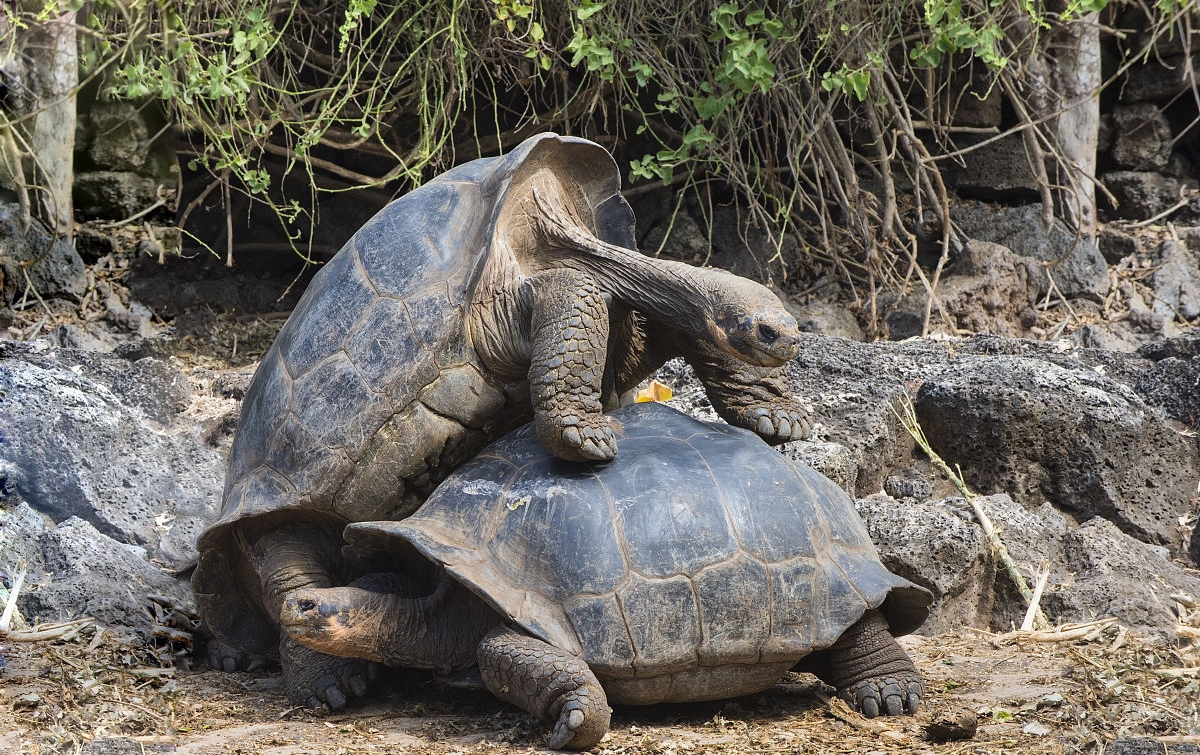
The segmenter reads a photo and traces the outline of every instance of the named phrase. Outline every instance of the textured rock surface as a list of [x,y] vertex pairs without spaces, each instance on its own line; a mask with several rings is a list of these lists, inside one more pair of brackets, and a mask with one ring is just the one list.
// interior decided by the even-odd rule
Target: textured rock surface
[[1005,208],[970,206],[952,208],[951,215],[966,237],[1003,245],[1018,255],[1050,264],[1047,269],[1058,291],[1067,298],[1083,297],[1098,301],[1103,299],[1109,289],[1107,264],[1095,243],[1084,238],[1080,238],[1063,223],[1056,220],[1048,231],[1043,224],[1041,205],[1026,205],[1021,207]]
[[164,426],[187,398],[183,376],[159,360],[128,361],[107,355],[0,342],[0,461],[7,473],[7,484],[37,510],[57,523],[77,516],[119,542],[144,547],[153,560],[180,569],[194,561],[194,539],[216,511],[225,467],[221,453],[206,443],[199,428],[190,423],[174,428]]

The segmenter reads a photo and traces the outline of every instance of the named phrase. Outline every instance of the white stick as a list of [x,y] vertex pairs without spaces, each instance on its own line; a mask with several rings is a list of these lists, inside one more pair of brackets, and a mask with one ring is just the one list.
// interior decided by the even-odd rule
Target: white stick
[[9,594],[8,600],[0,617],[0,633],[8,633],[11,628],[12,617],[16,610],[17,600],[19,594],[26,576],[27,571],[27,567],[23,566],[15,581]]
[[1039,612],[1040,600],[1049,578],[1049,568],[1048,564],[1043,564],[1039,572],[1029,605],[1020,628],[1023,631],[1032,631],[1034,627],[1035,618]]

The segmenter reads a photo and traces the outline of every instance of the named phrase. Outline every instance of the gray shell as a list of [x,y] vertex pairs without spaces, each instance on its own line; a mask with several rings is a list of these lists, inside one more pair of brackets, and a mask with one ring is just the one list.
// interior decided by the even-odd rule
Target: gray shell
[[[531,418],[525,382],[503,383],[487,373],[466,336],[466,314],[491,246],[494,224],[510,185],[521,180],[524,165],[538,163],[569,171],[585,196],[595,234],[612,243],[633,246],[633,215],[619,194],[620,175],[609,153],[586,140],[541,133],[504,156],[473,161],[449,171],[383,208],[318,272],[258,368],[248,390],[228,463],[221,519],[199,538],[200,561],[192,583],[208,619],[220,636],[235,636],[250,649],[267,650],[279,641],[270,617],[247,615],[258,609],[257,586],[240,578],[246,571],[231,525],[252,518],[296,514],[340,531],[346,522],[396,518],[411,512],[443,475],[507,429]],[[254,619],[263,627],[246,630],[243,624]]]
[[885,569],[850,498],[829,479],[786,458],[750,432],[725,425],[704,423],[658,403],[628,406],[610,415],[617,421],[621,453],[607,466],[577,464],[554,459],[541,448],[531,425],[508,434],[446,480],[415,515],[403,521],[354,524],[346,529],[347,549],[371,552],[403,538],[532,635],[582,656],[602,679],[652,675],[685,668],[788,663],[831,645],[869,609],[881,608],[896,635],[915,630],[927,616],[932,594]]

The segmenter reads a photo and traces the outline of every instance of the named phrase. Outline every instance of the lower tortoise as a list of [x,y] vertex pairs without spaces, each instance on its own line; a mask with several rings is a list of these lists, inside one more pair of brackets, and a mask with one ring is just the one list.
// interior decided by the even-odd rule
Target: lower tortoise
[[447,479],[414,515],[406,520],[350,524],[345,550],[381,571],[347,587],[296,590],[285,601],[280,618],[290,638],[324,653],[452,674],[477,665],[486,688],[551,724],[551,747],[583,749],[597,743],[609,727],[609,702],[634,705],[716,699],[750,694],[771,687],[791,669],[813,672],[866,715],[914,713],[924,690],[922,678],[894,636],[915,630],[927,617],[932,594],[885,569],[849,497],[830,480],[778,453],[749,431],[698,421],[659,403],[625,406],[611,415],[623,453],[604,466],[565,462],[547,454],[530,425],[502,437]]

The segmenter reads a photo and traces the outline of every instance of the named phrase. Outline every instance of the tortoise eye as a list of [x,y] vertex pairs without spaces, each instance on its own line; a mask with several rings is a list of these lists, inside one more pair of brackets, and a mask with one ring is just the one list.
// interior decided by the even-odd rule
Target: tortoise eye
[[759,334],[762,339],[767,342],[772,342],[778,338],[778,332],[771,326],[764,324],[760,324],[758,327]]

